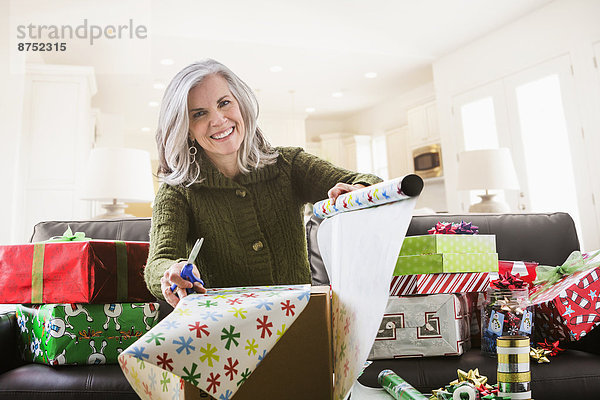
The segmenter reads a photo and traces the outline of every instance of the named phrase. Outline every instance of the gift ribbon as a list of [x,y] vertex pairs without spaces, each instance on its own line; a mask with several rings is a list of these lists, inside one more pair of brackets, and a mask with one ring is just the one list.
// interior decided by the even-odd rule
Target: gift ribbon
[[75,232],[74,234],[69,226],[62,236],[55,236],[50,238],[45,242],[63,242],[84,241],[88,241],[93,239],[85,237],[85,232]]
[[35,243],[34,245],[32,261],[32,281],[31,296],[33,304],[37,304],[42,303],[43,295],[43,272],[45,243]]
[[543,284],[547,286],[552,285],[562,278],[563,276],[570,275],[576,272],[594,268],[600,266],[600,260],[592,262],[588,262],[585,260],[593,260],[600,252],[599,250],[589,255],[586,259],[579,251],[573,251],[562,265],[556,267],[540,265],[536,268],[537,278],[533,284],[538,285]]
[[128,295],[128,271],[127,250],[127,246],[125,242],[121,241],[115,241],[116,254],[117,270],[117,301],[122,302],[126,302]]

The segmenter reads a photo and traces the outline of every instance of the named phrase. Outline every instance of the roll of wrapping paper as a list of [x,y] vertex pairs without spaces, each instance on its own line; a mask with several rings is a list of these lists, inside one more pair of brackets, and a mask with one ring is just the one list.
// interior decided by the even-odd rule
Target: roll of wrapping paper
[[390,370],[382,370],[378,376],[378,382],[395,400],[427,400],[427,398],[411,385],[400,377]]
[[410,174],[403,177],[393,179],[360,189],[339,195],[334,205],[329,198],[315,203],[313,211],[316,216],[320,218],[330,217],[342,212],[356,210],[402,200],[419,195],[423,188],[423,181],[418,175]]
[[497,347],[496,345],[498,359],[497,378],[500,396],[508,396],[512,399],[527,400],[531,399],[531,391],[530,384],[531,378],[529,356],[530,344],[529,337],[525,336],[502,336],[497,339]]

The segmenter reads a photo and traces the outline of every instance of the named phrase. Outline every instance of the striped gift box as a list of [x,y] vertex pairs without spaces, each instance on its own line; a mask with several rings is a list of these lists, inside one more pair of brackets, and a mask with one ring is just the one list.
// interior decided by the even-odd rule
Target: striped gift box
[[393,276],[390,287],[390,295],[393,296],[419,294],[465,293],[474,292],[483,292],[489,287],[489,273],[485,272],[479,272],[477,273],[443,273]]

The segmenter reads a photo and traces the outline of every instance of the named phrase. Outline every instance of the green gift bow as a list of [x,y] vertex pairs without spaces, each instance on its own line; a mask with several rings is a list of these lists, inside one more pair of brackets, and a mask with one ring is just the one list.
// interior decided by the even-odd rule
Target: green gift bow
[[69,225],[67,229],[62,236],[55,236],[50,238],[45,242],[63,242],[84,241],[88,241],[93,239],[85,237],[85,232],[77,232],[73,233]]
[[600,259],[596,261],[590,262],[600,253],[599,249],[584,259],[580,251],[573,251],[562,265],[556,267],[540,265],[536,268],[537,277],[533,284],[537,285],[542,284],[549,286],[554,284],[564,276],[571,275],[576,272],[591,269],[600,266]]

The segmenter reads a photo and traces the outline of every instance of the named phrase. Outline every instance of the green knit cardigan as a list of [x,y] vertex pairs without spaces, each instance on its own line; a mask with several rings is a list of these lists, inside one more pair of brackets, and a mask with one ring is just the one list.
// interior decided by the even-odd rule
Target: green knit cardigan
[[382,180],[374,175],[353,173],[305,152],[300,148],[282,147],[276,149],[279,155],[275,163],[231,179],[223,175],[210,162],[204,161],[201,166],[204,180],[189,187],[162,184],[155,198],[150,236],[149,258],[145,271],[145,281],[151,292],[159,298],[164,298],[160,289],[160,278],[173,263],[186,260],[193,243],[200,237],[206,238],[196,263],[206,287],[221,287],[311,283],[303,218],[303,206],[308,202],[312,203],[327,198],[327,191],[338,182],[369,185]]

